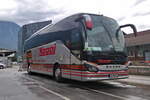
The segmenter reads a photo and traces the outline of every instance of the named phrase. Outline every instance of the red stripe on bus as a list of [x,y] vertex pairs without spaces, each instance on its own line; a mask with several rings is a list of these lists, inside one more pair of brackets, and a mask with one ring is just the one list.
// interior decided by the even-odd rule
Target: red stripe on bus
[[85,72],[73,71],[63,71],[66,72],[74,73],[87,74],[108,74],[119,73],[117,74],[122,73],[123,73],[127,74],[128,72],[127,71],[123,71],[111,72]]
[[82,70],[86,70],[86,68],[82,65],[61,65],[61,68],[64,69],[75,69]]
[[98,60],[95,62],[100,63],[109,63],[113,61],[111,60]]
[[143,61],[146,63],[150,63],[150,61]]
[[[108,75],[88,75],[76,74],[64,73],[62,74],[67,75],[75,76],[84,77],[109,77],[109,73]],[[128,74],[117,74],[120,76],[128,76]]]
[[40,66],[50,68],[54,67],[53,66],[52,64],[31,64],[31,66]]
[[52,69],[39,67],[32,66],[31,68],[32,70],[36,70],[48,72],[53,72]]
[[67,75],[77,76],[84,77],[108,77],[108,75],[86,75],[74,74],[66,73],[62,73],[65,75]]
[[[86,68],[82,65],[60,65],[62,69],[72,69],[85,70]],[[40,66],[49,67],[53,67],[55,65],[51,64],[32,64],[30,65],[36,66]]]
[[128,74],[120,74],[118,75],[124,76],[128,76]]
[[[109,72],[86,72],[74,71],[77,70],[83,70],[84,66],[82,65],[61,65],[61,68],[64,69],[69,69],[72,71],[63,71],[66,72],[74,73],[85,74],[111,74],[115,73],[122,74],[120,73],[124,74],[128,74],[128,71],[123,71]],[[31,64],[31,67],[37,67],[35,69],[39,70],[43,69],[46,70],[50,70],[48,69],[53,67],[53,64]]]

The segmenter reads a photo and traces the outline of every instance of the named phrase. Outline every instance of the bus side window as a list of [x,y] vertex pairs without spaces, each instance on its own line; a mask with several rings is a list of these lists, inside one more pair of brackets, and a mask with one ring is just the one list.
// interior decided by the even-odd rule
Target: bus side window
[[75,29],[71,31],[71,49],[74,50],[80,50],[82,48],[81,35],[78,29]]
[[80,59],[80,56],[82,55],[80,55],[82,47],[81,33],[80,32],[78,29],[74,29],[73,31],[72,29],[71,36],[71,50],[74,55]]

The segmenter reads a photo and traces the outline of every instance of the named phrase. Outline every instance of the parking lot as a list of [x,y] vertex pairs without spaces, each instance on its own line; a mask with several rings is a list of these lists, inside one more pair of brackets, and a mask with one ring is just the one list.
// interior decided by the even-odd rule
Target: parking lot
[[[36,74],[30,75],[28,75],[25,71],[21,72],[18,72],[18,67],[16,66],[12,68],[2,69],[0,69],[0,96],[0,100],[51,100],[150,100],[150,89],[149,84],[148,84],[144,84],[144,80],[147,83],[149,78],[149,77],[144,78],[141,76],[140,78],[143,78],[143,83],[142,82],[138,82],[139,81],[139,75],[136,79],[136,76],[131,76],[132,79],[106,81],[92,82],[81,82],[70,80],[65,80],[61,83],[57,83],[53,78],[49,76]],[[137,82],[130,80],[134,80],[133,79],[137,80]]]

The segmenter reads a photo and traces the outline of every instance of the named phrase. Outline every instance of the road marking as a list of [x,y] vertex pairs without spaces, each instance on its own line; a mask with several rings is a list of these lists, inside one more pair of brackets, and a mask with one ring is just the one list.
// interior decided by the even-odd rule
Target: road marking
[[[128,100],[128,98],[123,97],[116,95],[110,93],[97,90],[85,87],[82,88],[95,92],[103,94],[109,96],[123,100]],[[70,100],[70,99],[60,94],[46,88],[40,85],[38,86],[46,91],[58,96],[65,100]],[[26,79],[30,80],[40,83],[42,83],[34,79],[27,77],[29,78],[25,77]]]
[[70,99],[60,94],[53,91],[42,86],[39,87],[46,91],[58,96],[65,100],[70,100]]
[[114,81],[104,81],[105,83],[113,85],[116,87],[129,88],[136,88],[136,86],[132,85],[130,85],[118,82]]
[[[48,92],[60,97],[61,98],[65,100],[72,100],[68,98],[67,97],[60,94],[51,90],[46,88],[41,85],[38,85],[38,87]],[[31,81],[33,81],[37,83],[42,83],[40,82],[35,79],[34,79],[27,77],[22,77]]]
[[128,95],[128,98],[130,98],[126,100],[146,100],[148,99],[140,98],[142,97]]
[[97,90],[89,88],[87,88],[83,87],[86,89],[99,93],[110,96],[116,98],[123,100],[127,100],[128,98],[123,97],[109,93]]

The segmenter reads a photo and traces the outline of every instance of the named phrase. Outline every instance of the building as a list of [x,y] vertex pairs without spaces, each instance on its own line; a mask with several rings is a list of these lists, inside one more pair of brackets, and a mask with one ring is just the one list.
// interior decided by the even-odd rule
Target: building
[[14,61],[16,51],[8,50],[9,49],[4,49],[0,48],[0,63],[2,63],[6,65],[7,67],[11,67],[12,65],[11,66],[13,59]]
[[46,21],[33,23],[27,24],[22,26],[18,34],[18,50],[17,54],[19,62],[22,58],[23,52],[23,49],[24,41],[28,38],[34,33],[40,29],[44,27],[49,24],[51,24],[52,21],[50,20],[51,21]]
[[128,55],[129,60],[133,61],[137,63],[149,63],[150,61],[150,30],[148,30],[144,31],[138,32],[136,37],[132,34],[125,35],[127,36],[125,37],[127,49]]

